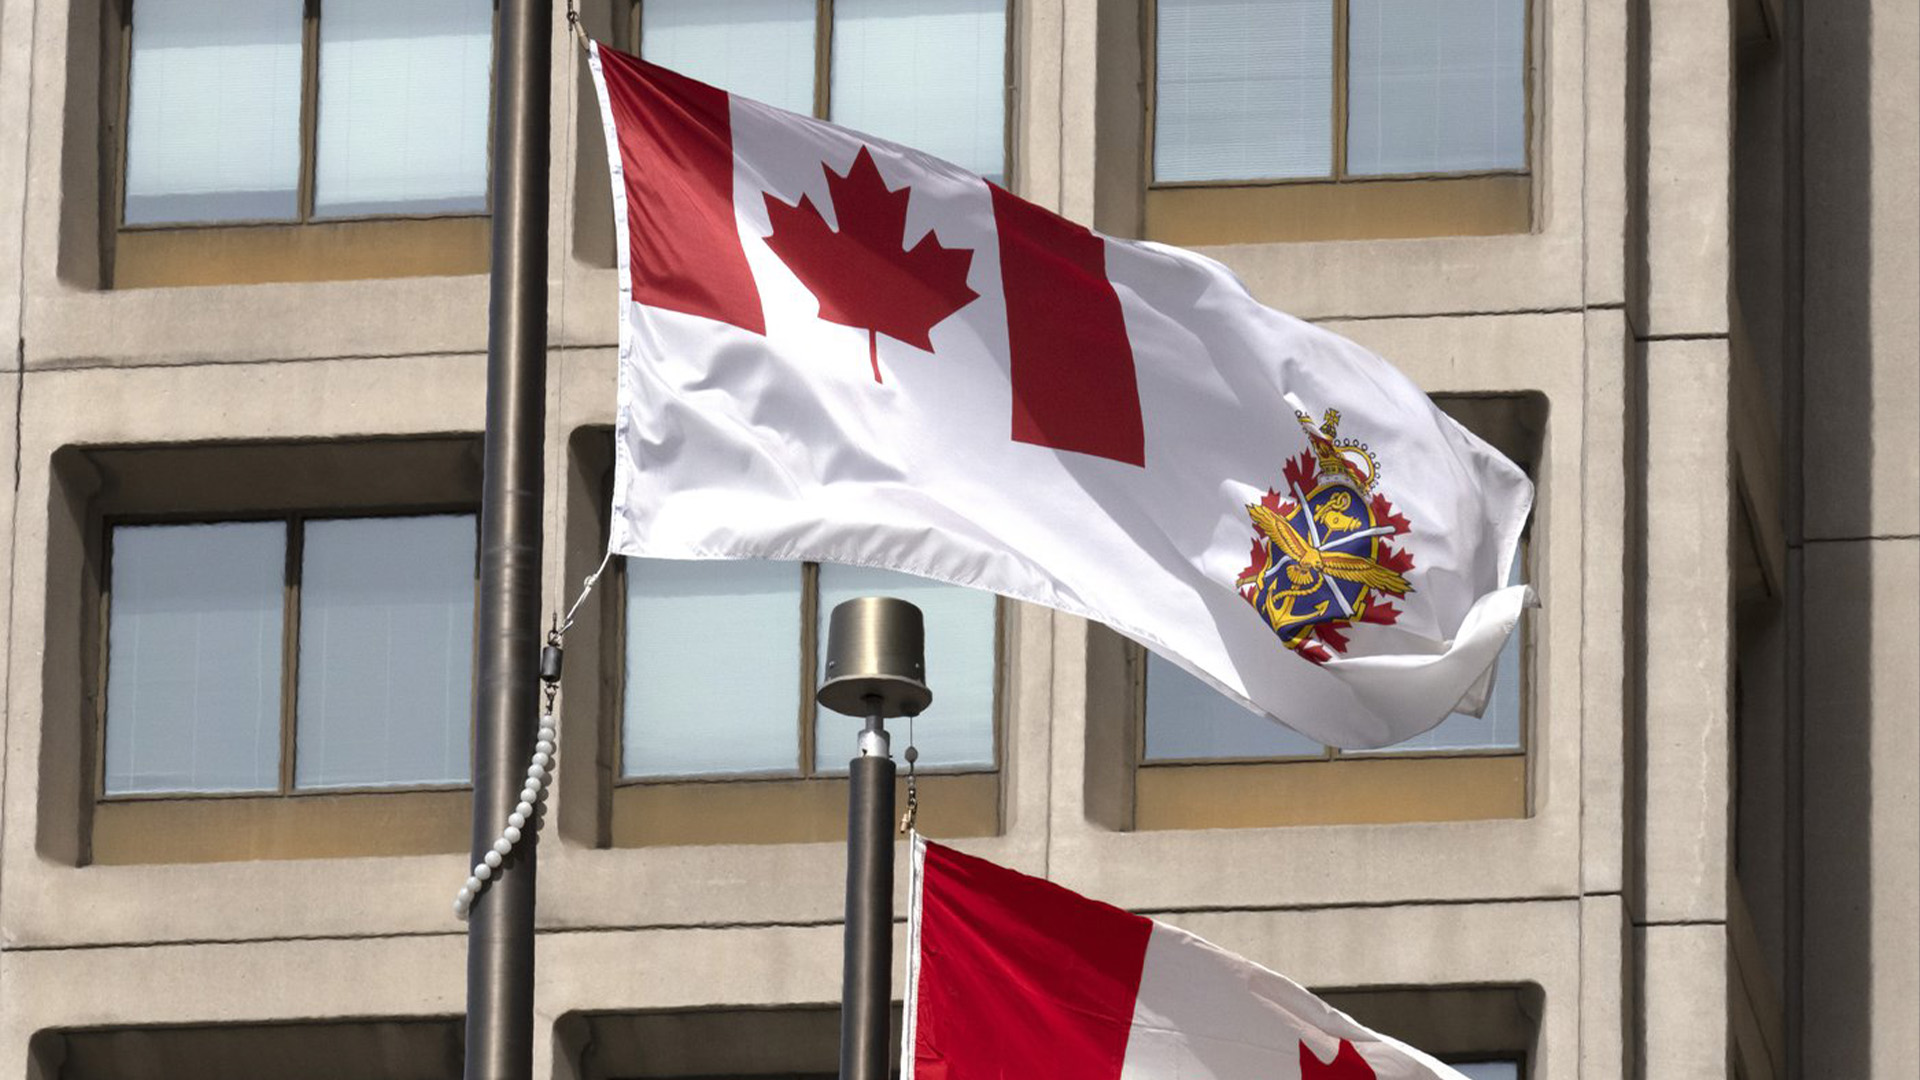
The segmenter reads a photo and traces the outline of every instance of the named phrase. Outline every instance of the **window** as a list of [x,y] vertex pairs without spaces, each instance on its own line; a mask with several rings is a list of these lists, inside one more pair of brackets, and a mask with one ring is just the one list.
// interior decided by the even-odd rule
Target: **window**
[[1479,1060],[1450,1062],[1451,1067],[1460,1072],[1470,1080],[1522,1080],[1523,1075],[1520,1062],[1515,1060]]
[[[620,790],[615,794],[617,843],[697,842],[671,826],[680,809],[727,795],[713,780],[744,781],[734,795],[760,807],[766,828],[747,831],[752,839],[824,839],[844,834],[844,791],[830,782],[846,773],[860,722],[817,707],[812,697],[822,677],[828,620],[834,606],[855,596],[890,595],[915,603],[926,618],[926,659],[935,702],[920,718],[889,722],[896,762],[912,737],[921,776],[946,790],[928,826],[966,835],[996,828],[998,602],[993,595],[887,571],[831,564],[630,559],[624,565],[623,700],[618,736]],[[717,821],[702,841],[741,838]]]
[[1529,225],[1527,11],[1524,0],[1153,0],[1151,151],[1148,233],[1154,238],[1191,243],[1524,231]]
[[643,0],[633,8],[632,38],[645,58],[742,95],[913,146],[997,181],[1006,173],[1006,0],[740,0],[722,5],[706,0]]
[[[1140,829],[1522,817],[1526,812],[1531,617],[1526,613],[1498,657],[1488,703],[1481,717],[1455,713],[1430,731],[1395,746],[1369,751],[1339,751],[1245,710],[1172,663],[1136,647],[1136,669],[1142,682],[1133,822]],[[1532,473],[1544,424],[1544,402],[1529,394],[1515,397],[1448,397],[1436,402]],[[1527,579],[1528,549],[1525,543],[1508,580],[1515,585]]]
[[[489,176],[492,0],[190,0],[131,0],[125,11],[124,140],[114,278],[119,287],[241,279],[263,259],[331,252],[331,267],[283,267],[263,279],[473,271],[445,250],[450,244],[466,253],[477,233],[484,248]],[[289,239],[285,226],[330,224],[335,235]],[[392,218],[463,217],[405,231]],[[174,264],[210,261],[220,265],[191,269]],[[347,249],[397,247],[404,254]]]
[[477,532],[471,513],[358,518],[284,517],[267,520],[112,525],[109,538],[104,746],[101,793],[105,797],[310,791],[465,784],[469,777],[469,719]]

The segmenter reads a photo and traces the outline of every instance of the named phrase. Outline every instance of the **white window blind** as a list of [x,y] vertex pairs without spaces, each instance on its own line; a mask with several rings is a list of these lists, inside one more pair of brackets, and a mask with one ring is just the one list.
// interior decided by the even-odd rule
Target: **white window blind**
[[1355,175],[1457,172],[1522,168],[1526,165],[1525,63],[1525,0],[1350,0],[1348,172]]
[[627,559],[626,674],[622,745],[622,775],[651,778],[713,774],[791,774],[799,772],[799,676],[802,571],[799,564],[762,561],[716,562],[631,559]]
[[311,520],[305,524],[300,607],[295,786],[301,788],[355,787],[464,782],[469,778],[476,527],[473,515]]
[[1166,182],[1331,176],[1333,168],[1332,122],[1334,5],[1332,0],[1159,0],[1156,45],[1157,82],[1154,130],[1154,180]]
[[301,160],[302,0],[139,0],[133,5],[123,221],[128,225],[296,219]]
[[314,202],[317,217],[475,212],[487,209],[492,7],[490,0],[326,0],[321,13]]
[[[918,605],[924,616],[927,680],[935,695],[931,707],[912,723],[921,768],[991,768],[994,763],[994,719],[996,598],[991,594],[890,571],[829,564],[820,565],[818,638],[822,653],[815,670],[823,681],[828,621],[835,605],[860,596],[894,596]],[[816,708],[815,767],[818,773],[844,773],[856,750],[856,734],[862,721]],[[897,761],[906,744],[908,731],[904,720],[889,724]]]
[[1006,0],[835,0],[830,103],[833,122],[873,135],[906,144],[998,181],[1004,175]]
[[115,527],[112,534],[104,792],[109,795],[158,793],[275,790],[279,776],[281,668],[286,525],[277,522]]
[[648,60],[733,93],[802,114],[813,113],[815,80],[816,5],[813,0],[645,0],[641,7],[641,54]]

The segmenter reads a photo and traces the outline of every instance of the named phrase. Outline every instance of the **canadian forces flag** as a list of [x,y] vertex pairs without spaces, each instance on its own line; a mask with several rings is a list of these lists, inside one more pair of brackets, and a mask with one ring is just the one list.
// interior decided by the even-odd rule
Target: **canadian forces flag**
[[1366,349],[1257,303],[1222,264],[1177,248],[1100,236],[928,154],[738,97],[596,44],[590,52],[612,167],[621,321],[612,552],[647,557],[817,560],[894,569],[1045,605],[1112,625],[1252,708],[1328,744],[1365,748],[1403,740],[1484,699],[1487,673],[1528,597],[1524,587],[1503,588],[1532,496],[1521,470],[1437,410],[1416,386]]
[[1040,1077],[1060,1080],[1465,1080],[1461,1073],[1404,1044],[1366,1028],[1287,978],[1172,927],[916,837],[913,843],[901,1080]]

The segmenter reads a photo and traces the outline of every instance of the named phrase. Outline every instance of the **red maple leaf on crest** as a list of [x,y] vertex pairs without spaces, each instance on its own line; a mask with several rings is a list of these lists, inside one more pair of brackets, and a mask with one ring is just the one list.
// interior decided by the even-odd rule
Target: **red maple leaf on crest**
[[974,252],[942,246],[930,229],[911,250],[904,248],[910,188],[889,189],[864,145],[845,175],[824,167],[838,230],[832,230],[807,195],[794,206],[764,194],[773,232],[766,242],[817,298],[821,319],[868,331],[874,379],[881,382],[877,359],[877,335],[882,334],[931,352],[930,328],[979,296],[965,283]]
[[1350,1041],[1341,1039],[1335,1057],[1329,1062],[1321,1062],[1305,1041],[1301,1041],[1299,1049],[1302,1080],[1375,1080],[1376,1074]]

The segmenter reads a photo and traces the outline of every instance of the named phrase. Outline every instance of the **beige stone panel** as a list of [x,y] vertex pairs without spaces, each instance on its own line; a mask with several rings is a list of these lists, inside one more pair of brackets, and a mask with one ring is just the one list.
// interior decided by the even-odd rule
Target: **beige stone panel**
[[1628,154],[1629,4],[1624,0],[1585,0],[1585,67],[1586,135],[1584,147],[1585,301],[1591,305],[1621,304],[1626,300],[1626,258],[1629,215]]
[[1152,913],[1156,917],[1273,969],[1313,989],[1488,984],[1536,985],[1543,991],[1544,1003],[1530,1075],[1541,1080],[1575,1076],[1580,1067],[1581,920],[1577,901],[1351,908],[1336,910]]
[[[0,485],[0,567],[11,567],[17,530],[18,492],[14,484]],[[7,700],[6,680],[10,680],[13,667],[12,651],[16,646],[17,636],[8,632],[0,648],[0,694],[0,704]],[[18,392],[18,379],[9,375],[0,378],[0,416],[14,416]],[[0,477],[11,478],[16,464],[16,448],[13,441],[0,439]],[[10,621],[15,608],[16,578],[9,572],[4,584],[0,584],[0,611],[6,612]],[[0,744],[0,837],[4,836],[8,816],[4,800],[6,744]],[[0,850],[0,885],[4,884],[6,861],[3,850]],[[4,942],[4,934],[0,932],[0,942]]]
[[1641,1033],[1637,1045],[1638,1077],[1706,1078],[1730,1075],[1728,1009],[1728,956],[1724,924],[1641,926],[1635,933],[1635,950],[1639,961]]
[[1385,355],[1429,392],[1540,392],[1548,397],[1549,414],[1534,526],[1536,586],[1544,601],[1536,644],[1532,817],[1505,821],[1119,832],[1089,820],[1090,798],[1103,795],[1103,770],[1121,766],[1089,757],[1089,727],[1119,721],[1090,707],[1086,693],[1087,635],[1080,620],[1057,618],[1054,645],[1056,687],[1052,719],[1051,876],[1064,884],[1123,906],[1152,909],[1221,905],[1290,905],[1572,896],[1580,882],[1581,592],[1582,411],[1579,407],[1585,332],[1580,314],[1363,321],[1328,325]]
[[291,941],[238,944],[217,943],[75,951],[8,949],[0,962],[0,1051],[16,1062],[25,1062],[27,1038],[43,1029],[383,1017],[454,1016],[464,1011],[465,935],[449,934],[400,938]]
[[1631,1075],[1632,1005],[1628,992],[1632,978],[1627,963],[1634,933],[1620,895],[1587,895],[1580,900],[1579,965],[1579,1076],[1586,1080],[1620,1080]]
[[1920,318],[1920,195],[1913,182],[1920,165],[1920,36],[1913,5],[1857,0],[1823,6],[1821,17],[1805,16],[1806,353],[1804,367],[1806,533],[1811,539],[1920,535]]
[[1725,333],[1729,329],[1730,269],[1732,48],[1729,4],[1724,0],[1665,0],[1647,7],[1644,250],[1646,278],[1636,323],[1645,336]]
[[1098,181],[1098,50],[1103,5],[1096,0],[1062,0],[1061,49],[1057,62],[1060,69],[1059,137],[1059,204],[1053,208],[1071,220],[1090,225],[1094,219]]
[[[1080,0],[1034,0],[1012,6],[1018,30],[1013,36],[1015,90],[1009,122],[1013,124],[1012,191],[1037,204],[1061,212],[1067,203],[1065,150],[1068,136],[1062,121],[1067,98],[1065,71],[1068,65],[1067,44],[1071,34],[1069,6]],[[1084,64],[1090,78],[1094,55],[1076,56],[1072,63]]]
[[1644,345],[1645,477],[1644,660],[1642,876],[1639,885],[1639,914],[1647,921],[1724,920],[1728,866],[1732,605],[1730,545],[1732,486],[1728,423],[1729,351],[1724,340],[1651,342]]
[[[29,109],[16,107],[0,108],[0,349],[4,349],[6,368],[14,366],[15,343],[19,340],[19,296],[24,268],[21,259],[26,170]],[[32,0],[8,0],[0,5],[0,102],[25,102],[30,85]]]
[[1582,589],[1581,753],[1582,887],[1586,892],[1617,892],[1625,888],[1627,769],[1626,722],[1628,633],[1626,607],[1628,573],[1626,515],[1629,500],[1627,371],[1635,352],[1623,310],[1589,311],[1585,326],[1585,384],[1580,399],[1586,412],[1581,545]]
[[487,277],[481,276],[98,291],[72,289],[42,277],[52,271],[36,268],[30,281],[25,324],[30,368],[56,368],[123,364],[154,365],[482,352],[487,348]]
[[1906,1074],[1920,1054],[1914,1018],[1920,1007],[1920,906],[1920,788],[1913,765],[1920,757],[1920,621],[1913,598],[1920,595],[1920,540],[1811,543],[1805,548],[1805,828],[1802,1065],[1811,1074],[1888,1077]]

